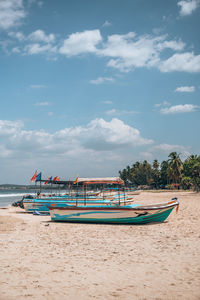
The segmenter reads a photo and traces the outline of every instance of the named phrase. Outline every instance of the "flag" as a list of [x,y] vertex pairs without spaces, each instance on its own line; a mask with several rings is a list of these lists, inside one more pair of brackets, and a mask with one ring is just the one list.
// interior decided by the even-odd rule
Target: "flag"
[[50,178],[52,179],[52,177],[49,177],[48,178],[44,183],[45,186],[48,182],[49,184]]
[[59,181],[61,179],[57,176],[53,178],[53,181]]
[[30,180],[31,182],[36,180],[37,175],[37,171],[36,170],[34,174]]
[[77,177],[73,183],[74,184],[78,183],[78,175]]
[[41,179],[42,173],[40,172],[37,176],[35,181],[38,182],[36,181],[41,181]]

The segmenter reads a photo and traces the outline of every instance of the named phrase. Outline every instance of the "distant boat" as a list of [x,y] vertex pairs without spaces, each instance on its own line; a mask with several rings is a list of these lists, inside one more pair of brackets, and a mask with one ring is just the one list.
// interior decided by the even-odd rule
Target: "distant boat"
[[105,190],[101,192],[99,191],[95,191],[87,190],[87,185],[93,185],[97,184],[106,185],[122,185],[124,182],[118,177],[106,177],[102,178],[77,178],[76,183],[82,186],[81,190],[74,190],[76,191],[70,190],[69,192],[62,195],[47,195],[40,193],[35,197],[28,195],[23,198],[23,206],[26,212],[33,212],[37,211],[42,213],[48,212],[49,211],[48,207],[55,204],[56,207],[65,207],[69,205],[74,205],[83,206],[87,204],[96,206],[97,205],[105,206],[110,205],[116,205],[116,203],[120,203],[121,206],[128,202],[133,202],[133,198],[127,195],[126,195],[124,191],[115,190],[114,192],[110,193],[110,191]]
[[66,207],[58,207],[54,204],[49,207],[51,218],[52,221],[90,223],[118,224],[144,224],[156,222],[161,222],[165,221],[175,207],[176,207],[178,211],[179,203],[178,198],[173,198],[172,200],[166,203],[144,206],[137,204],[128,205],[120,206],[104,206],[102,205],[92,206],[88,204],[84,206],[67,205]]
[[63,207],[67,207],[68,205],[85,206],[86,204],[91,206],[91,205],[95,206],[100,205],[104,206],[111,205],[123,205],[128,203],[132,203],[134,201],[132,197],[129,197],[124,194],[118,194],[120,195],[99,197],[97,196],[88,196],[84,198],[83,196],[64,196],[37,198],[32,197],[28,196],[24,198],[23,199],[23,208],[24,208],[26,212],[34,213],[33,212],[37,211],[41,212],[45,212],[49,211],[49,206]]

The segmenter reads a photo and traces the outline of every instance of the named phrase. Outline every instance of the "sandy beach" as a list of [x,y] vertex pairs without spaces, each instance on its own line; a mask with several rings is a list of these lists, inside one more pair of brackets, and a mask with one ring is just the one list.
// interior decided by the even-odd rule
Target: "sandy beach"
[[199,216],[200,206],[200,194],[189,192],[171,192],[143,192],[135,197],[136,203],[147,204],[165,202],[174,197],[179,197],[180,205],[178,215],[174,210],[165,223],[158,224],[140,225],[109,225],[58,223],[51,222],[49,216],[35,216],[25,213],[22,209],[11,207],[4,209],[0,209],[0,246],[1,251],[0,260],[0,300],[33,299],[57,300],[64,299],[139,299],[144,300],[157,299],[200,299],[200,220]]

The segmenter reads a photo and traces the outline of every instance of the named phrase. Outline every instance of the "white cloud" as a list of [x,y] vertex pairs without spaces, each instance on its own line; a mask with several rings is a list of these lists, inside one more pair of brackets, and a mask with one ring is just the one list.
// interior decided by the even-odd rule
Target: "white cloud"
[[168,108],[162,108],[160,112],[163,114],[170,114],[185,113],[192,112],[196,111],[198,107],[197,105],[189,104],[183,104],[185,105],[180,105],[172,106]]
[[20,132],[23,127],[24,126],[22,121],[16,121],[4,120],[0,120],[0,136],[4,136],[15,135],[19,130]]
[[[162,143],[158,145],[152,145],[153,141],[142,136],[141,132],[137,129],[126,124],[120,120],[115,118],[108,122],[103,119],[97,119],[93,120],[84,126],[70,127],[59,130],[52,133],[44,130],[26,130],[23,122],[19,121],[0,120],[0,160],[4,181],[6,174],[9,181],[15,181],[16,177],[15,168],[22,183],[29,179],[36,168],[47,174],[63,176],[64,180],[75,178],[77,172],[83,176],[97,176],[117,176],[119,170],[121,169],[131,161],[141,159],[151,160],[156,157],[160,158],[173,151],[181,153],[182,155],[189,156],[190,147],[177,144]],[[135,153],[139,150],[139,154]]]
[[170,104],[170,102],[166,101],[161,102],[163,103],[158,103],[153,106],[156,108],[163,106],[169,106]]
[[189,152],[190,148],[191,147],[181,145],[171,144],[165,143],[161,143],[163,144],[156,145],[149,148],[146,151],[140,152],[141,159],[153,160],[153,158],[158,157],[163,157],[163,153],[166,157],[166,154],[169,155],[169,153],[173,152],[177,152],[181,154],[181,156],[186,157],[190,156],[191,153]]
[[135,67],[142,67],[146,65],[150,61],[154,59],[158,59],[157,51],[153,48],[154,41],[146,37],[136,38],[136,34],[133,32],[129,32],[128,34],[122,35],[115,35],[109,36],[107,41],[104,45],[104,49],[101,50],[101,54],[107,57],[113,58],[108,62],[108,66],[119,69],[121,71],[129,71]]
[[66,40],[65,39],[62,46],[59,50],[59,52],[67,56],[72,56],[81,54],[86,53],[94,53],[97,51],[96,47],[102,40],[101,34],[99,30],[86,30],[88,31],[74,33],[69,36]]
[[200,72],[200,55],[194,55],[193,52],[186,52],[184,53],[178,53],[173,55],[169,58],[166,60],[162,61],[159,65],[159,69],[163,72],[181,71],[186,72],[194,73],[196,72]]
[[5,152],[13,157],[17,156],[24,157],[37,157],[39,154],[42,157],[51,157],[54,152],[59,156],[65,156],[77,158],[77,151],[81,156],[81,153],[98,153],[102,151],[114,151],[113,154],[118,149],[122,147],[126,147],[133,148],[139,146],[152,144],[154,142],[150,139],[143,138],[138,130],[126,124],[120,120],[115,118],[108,122],[103,119],[96,119],[91,121],[87,126],[83,127],[82,126],[67,128],[53,133],[49,133],[43,130],[38,131],[24,130],[24,124],[19,121],[15,122],[4,120],[0,120],[0,135],[2,136],[0,146],[4,148]]
[[1,0],[0,3],[0,28],[7,30],[8,29],[15,26],[19,25],[22,20],[26,15],[26,13],[23,5],[23,1],[21,0]]
[[151,152],[145,151],[143,152],[140,153],[140,154],[143,159],[145,159],[152,160],[153,158],[153,154]]
[[196,10],[200,4],[200,1],[198,0],[187,0],[185,1],[180,1],[176,4],[180,7],[180,15],[183,16],[189,15],[193,13],[192,12]]
[[105,82],[113,82],[114,80],[114,78],[108,77],[100,77],[94,80],[90,80],[90,83],[95,84],[101,84]]
[[[160,53],[164,50],[168,48],[174,51],[179,51],[183,49],[185,45],[180,39],[179,41],[173,40],[167,40],[165,35],[161,36],[153,37],[149,35],[141,36],[137,36],[134,32],[130,32],[126,34],[122,35],[117,34],[108,36],[107,41],[103,43],[101,34],[99,30],[88,31],[73,33],[64,41],[62,46],[59,50],[59,52],[68,56],[78,55],[86,53],[93,53],[99,56],[110,58],[108,62],[108,66],[119,69],[121,71],[129,71],[136,67],[151,67],[155,66],[157,67],[160,62]],[[99,82],[101,82],[102,79],[100,78]]]
[[104,27],[108,27],[112,25],[112,23],[106,20],[102,26]]
[[169,153],[174,151],[179,152],[180,152],[184,155],[189,156],[190,154],[188,150],[188,147],[187,147],[180,145],[175,145],[163,143],[164,144],[157,145],[151,148],[152,151],[159,151],[170,154]]
[[53,43],[55,40],[55,35],[51,33],[51,34],[48,35],[42,30],[39,29],[35,31],[28,36],[29,39],[34,42],[40,42],[49,43]]
[[106,110],[106,114],[111,115],[116,115],[117,111],[116,109],[112,109],[107,111]]
[[45,54],[48,53],[56,53],[56,47],[54,47],[50,44],[39,45],[41,44],[37,43],[34,43],[36,44],[31,44],[26,46],[24,50],[25,50],[26,53],[31,55],[45,53]]
[[194,92],[195,91],[195,87],[193,86],[182,86],[177,88],[176,88],[175,92]]
[[51,103],[47,101],[43,101],[45,102],[38,102],[34,104],[37,106],[47,106],[51,105]]
[[[46,34],[43,30],[39,29],[25,37],[22,33],[9,33],[19,40],[21,39],[31,42],[31,44],[26,44],[24,48],[24,53],[31,55],[40,54],[53,55],[54,59],[56,54],[62,54],[68,57],[77,56],[84,54],[93,54],[99,57],[107,58],[107,66],[113,68],[117,69],[122,72],[128,72],[136,68],[157,68],[162,72],[166,72],[181,71],[194,73],[195,72],[200,72],[200,55],[196,55],[192,52],[176,53],[184,49],[185,45],[181,40],[169,40],[167,35],[154,36],[148,35],[139,36],[132,32],[122,35],[116,34],[108,36],[106,41],[104,41],[99,30],[85,30],[87,31],[73,33],[66,39],[62,42],[62,46],[55,45],[55,34]],[[114,81],[114,78],[106,77],[101,77],[90,81],[93,84],[99,84],[110,81]],[[166,49],[170,49],[175,53],[170,56],[165,53],[165,58],[161,58],[161,54]]]
[[102,102],[102,103],[110,105],[111,104],[113,104],[113,102],[109,100],[106,100]]
[[[138,36],[133,31],[123,35],[116,34],[108,36],[107,41],[103,42],[100,31],[98,30],[92,30],[90,31],[78,32],[70,35],[68,39],[65,40],[62,46],[59,50],[59,52],[68,56],[78,55],[86,53],[93,53],[99,57],[102,56],[109,59],[107,64],[108,66],[119,70],[122,72],[128,72],[135,68],[139,68],[143,67],[150,68],[154,67],[159,69],[162,72],[182,71],[189,72],[200,72],[200,55],[195,56],[193,52],[177,53],[178,52],[184,50],[185,44],[180,40],[169,40],[166,35],[156,36],[146,35],[142,36]],[[176,53],[166,59],[161,59],[161,53],[166,49],[170,49]]]
[[47,34],[42,30],[38,29],[27,36],[29,37],[25,38],[33,43],[25,45],[24,50],[25,54],[33,55],[38,54],[48,54],[46,55],[52,54],[50,55],[54,54],[54,56],[57,52],[57,45],[56,47],[54,43],[55,41],[55,35],[51,33],[52,34]]
[[180,51],[184,49],[185,45],[186,44],[181,41],[182,40],[177,41],[171,40],[173,41],[161,41],[161,43],[158,43],[157,46],[158,50],[163,51],[163,50],[169,48],[167,49],[171,49],[175,51]]
[[167,59],[161,60],[160,53],[166,49],[170,49],[175,52],[180,51],[184,49],[185,45],[181,40],[168,40],[166,35],[153,37],[149,35],[142,36],[138,36],[133,32],[129,32],[128,34],[122,35],[114,35],[108,36],[107,42],[103,43],[103,48],[96,51],[97,55],[102,55],[106,57],[111,58],[108,62],[108,66],[118,69],[122,72],[126,72],[130,71],[135,68],[145,67],[149,68],[154,67],[159,68],[163,72],[181,71],[190,72],[200,72],[200,55],[195,56],[192,52],[176,53]]
[[12,53],[20,53],[21,52],[19,48],[20,47],[15,47],[13,48],[12,49]]
[[129,114],[138,114],[138,113],[137,111],[129,110],[120,110],[113,109],[106,111],[107,116],[108,115],[117,116]]
[[126,124],[118,119],[114,119],[108,122],[102,119],[95,119],[85,126],[70,127],[53,133],[43,130],[25,130],[22,122],[0,121],[0,134],[3,134],[0,139],[0,163],[3,176],[1,180],[5,181],[23,183],[27,181],[31,178],[33,170],[37,169],[42,171],[43,177],[51,175],[59,175],[63,180],[74,179],[77,173],[90,177],[117,176],[119,170],[133,158],[133,152],[154,142],[150,139],[143,138],[140,131]]
[[8,32],[8,36],[14,39],[16,39],[20,42],[23,42],[23,48],[15,47],[12,50],[12,52],[17,53],[30,54],[28,55],[39,54],[45,54],[49,55],[50,54],[54,54],[54,56],[57,52],[57,46],[55,46],[55,35],[51,33],[47,34],[42,30],[39,29],[26,36],[21,32],[16,32],[12,31]]
[[136,129],[125,124],[120,120],[116,118],[115,118],[108,122],[107,122],[103,119],[96,119],[90,122],[88,126],[88,131],[90,134],[90,139],[101,140],[114,146],[125,145],[130,145],[134,146],[150,144],[154,142],[151,140],[142,138],[140,134],[139,130]]
[[18,40],[21,41],[25,40],[25,37],[23,33],[21,32],[14,32],[12,31],[8,33],[9,36]]
[[109,62],[108,61],[108,66],[118,69],[123,72],[127,72],[134,68],[139,67],[157,67],[160,62],[160,52],[168,48],[173,50],[178,51],[183,49],[185,45],[182,41],[167,40],[165,35],[161,36],[153,37],[149,35],[142,36],[138,36],[133,32],[129,32],[128,34],[122,35],[117,35],[117,34],[109,36],[107,41],[104,45],[103,49],[98,51],[97,53],[111,58]]

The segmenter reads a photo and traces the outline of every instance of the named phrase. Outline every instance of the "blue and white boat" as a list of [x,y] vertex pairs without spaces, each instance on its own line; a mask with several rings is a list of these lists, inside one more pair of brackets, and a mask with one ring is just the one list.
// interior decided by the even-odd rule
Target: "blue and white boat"
[[36,198],[28,196],[23,199],[23,206],[26,212],[28,212],[32,213],[36,211],[42,212],[46,212],[49,211],[49,206],[62,207],[66,207],[69,205],[83,206],[88,205],[100,205],[104,206],[111,205],[119,205],[117,204],[123,205],[127,203],[133,202],[133,198],[129,197],[128,197],[124,194],[119,194],[121,195],[116,195],[111,197],[107,196],[107,197],[88,196],[84,198],[85,197],[79,196],[75,197],[69,196],[64,196],[66,197],[60,196],[54,197]]
[[48,207],[53,205],[57,207],[65,207],[69,205],[76,205],[80,206],[89,205],[100,205],[104,206],[109,205],[115,205],[115,203],[120,203],[120,205],[124,204],[128,201],[133,201],[133,198],[127,195],[122,191],[116,189],[113,193],[104,190],[103,192],[97,191],[91,191],[86,189],[87,185],[102,184],[109,184],[122,185],[123,181],[117,177],[107,177],[105,178],[77,178],[76,183],[81,185],[81,190],[70,190],[67,194],[59,195],[47,195],[40,193],[35,197],[28,195],[23,198],[23,205],[26,212],[33,212],[37,211],[43,213],[49,211]]

